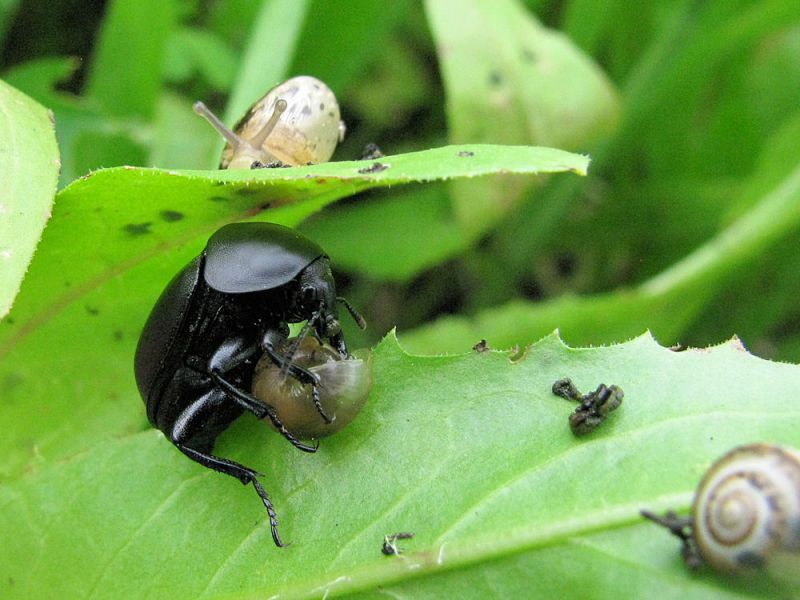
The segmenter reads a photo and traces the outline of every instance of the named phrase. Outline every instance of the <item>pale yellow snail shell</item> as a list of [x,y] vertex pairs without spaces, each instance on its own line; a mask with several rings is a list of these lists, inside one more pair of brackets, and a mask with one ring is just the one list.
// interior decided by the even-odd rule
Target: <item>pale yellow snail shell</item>
[[767,566],[777,560],[800,567],[800,534],[800,452],[789,448],[765,444],[752,444],[733,449],[718,460],[711,466],[698,486],[692,510],[693,534],[701,558],[716,569],[731,572]]
[[[336,350],[326,344],[322,345],[312,337],[307,337],[301,343],[291,362],[305,368],[320,376],[320,402],[326,414],[333,418],[333,423],[326,423],[313,404],[310,386],[302,384],[294,378],[281,373],[279,368],[266,355],[257,362],[252,384],[253,395],[273,407],[288,431],[299,439],[315,439],[331,435],[339,431],[352,421],[364,405],[372,387],[372,355],[366,351],[356,351],[354,358],[342,360]],[[290,339],[280,350],[284,353],[294,340]]]
[[206,118],[225,138],[227,142],[222,154],[220,169],[249,169],[255,161],[267,165],[277,160],[286,165],[298,166],[329,161],[338,143],[344,137],[344,124],[340,119],[339,105],[334,94],[326,84],[312,76],[296,76],[274,87],[263,97],[252,105],[243,118],[230,131],[201,102],[195,103],[195,112]]

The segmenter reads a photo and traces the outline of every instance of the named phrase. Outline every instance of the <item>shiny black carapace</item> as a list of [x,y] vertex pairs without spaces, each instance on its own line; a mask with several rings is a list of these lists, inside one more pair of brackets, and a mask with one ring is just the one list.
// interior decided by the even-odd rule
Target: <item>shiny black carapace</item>
[[322,419],[328,420],[319,403],[318,376],[292,363],[291,358],[278,352],[289,333],[288,324],[308,321],[299,338],[311,331],[319,340],[327,340],[345,359],[348,355],[337,312],[337,302],[342,302],[361,326],[364,322],[343,299],[337,298],[329,259],[318,245],[288,227],[268,223],[240,223],[224,226],[211,236],[203,252],[177,274],[162,293],[144,326],[135,355],[135,377],[150,420],[186,456],[206,467],[237,478],[244,484],[252,483],[267,510],[275,543],[282,547],[274,509],[254,470],[211,453],[218,436],[245,411],[270,420],[285,438],[297,448],[312,453],[317,447],[303,444],[287,431],[272,408],[249,393],[255,362],[265,354],[300,382],[312,386],[312,396]]

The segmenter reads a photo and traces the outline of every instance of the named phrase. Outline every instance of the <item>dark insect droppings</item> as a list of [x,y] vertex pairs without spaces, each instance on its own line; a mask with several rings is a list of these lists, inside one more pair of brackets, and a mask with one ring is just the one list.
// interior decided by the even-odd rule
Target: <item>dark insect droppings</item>
[[489,350],[489,346],[486,340],[482,339],[472,347],[472,349],[479,353],[487,352]]
[[358,173],[363,174],[369,174],[378,173],[385,170],[389,168],[388,166],[378,162],[374,162],[370,167],[363,168],[358,170]]
[[381,551],[384,555],[389,556],[398,555],[402,554],[402,551],[397,544],[397,540],[406,540],[414,538],[414,534],[409,532],[400,532],[393,534],[386,535],[385,534]]

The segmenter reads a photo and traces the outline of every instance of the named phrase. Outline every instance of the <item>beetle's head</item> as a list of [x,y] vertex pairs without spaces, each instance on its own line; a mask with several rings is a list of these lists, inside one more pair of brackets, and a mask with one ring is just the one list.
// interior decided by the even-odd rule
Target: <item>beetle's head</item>
[[348,356],[342,333],[337,304],[342,302],[362,330],[365,326],[364,320],[346,300],[336,296],[335,285],[328,258],[323,256],[311,263],[301,274],[299,278],[299,288],[293,316],[299,320],[308,319],[308,325],[314,328],[317,338],[326,339],[340,352],[343,358]]
[[301,320],[314,318],[314,327],[318,337],[327,339],[340,334],[341,330],[338,314],[335,285],[330,267],[329,259],[323,256],[314,261],[304,269],[299,278],[299,287],[295,303],[293,316]]

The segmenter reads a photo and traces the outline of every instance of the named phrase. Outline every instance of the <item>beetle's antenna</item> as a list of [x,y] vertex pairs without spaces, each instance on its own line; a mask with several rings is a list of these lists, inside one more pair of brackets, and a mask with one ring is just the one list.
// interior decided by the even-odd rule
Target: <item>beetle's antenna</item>
[[284,358],[285,362],[281,365],[280,374],[281,377],[286,377],[288,372],[288,368],[292,361],[300,345],[307,335],[311,328],[321,315],[321,310],[316,310],[307,321],[293,342]]
[[356,323],[359,328],[363,330],[366,328],[366,321],[346,299],[342,297],[337,297],[336,300],[345,306],[348,311]]
[[263,127],[252,139],[249,143],[255,148],[259,149],[275,127],[283,112],[287,109],[288,105],[287,101],[280,97],[275,103],[273,112],[266,124]]
[[196,101],[193,106],[194,112],[207,120],[215,130],[217,130],[223,137],[234,149],[240,146],[245,142],[235,133],[226,127],[212,111],[201,101]]

